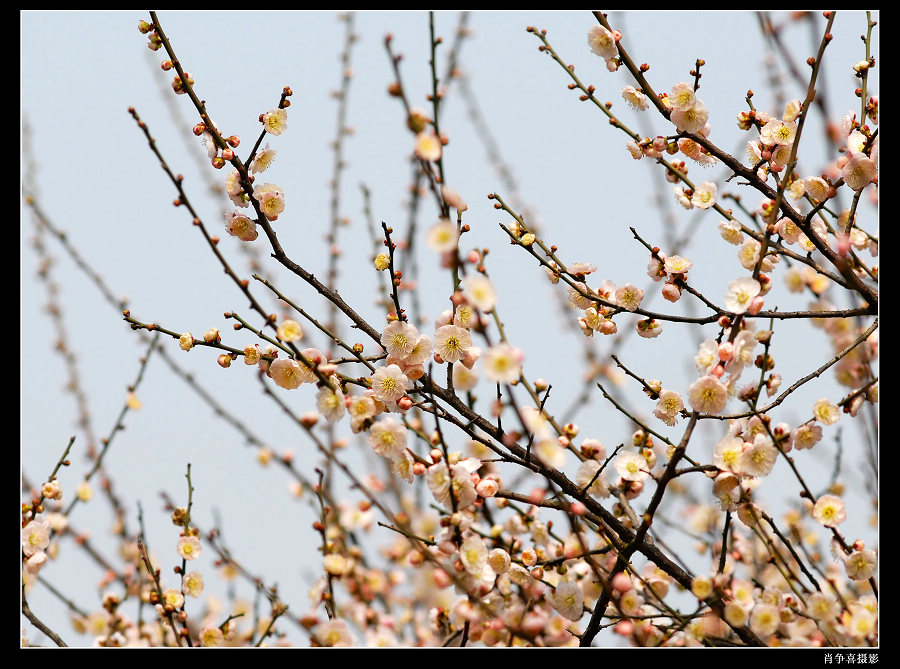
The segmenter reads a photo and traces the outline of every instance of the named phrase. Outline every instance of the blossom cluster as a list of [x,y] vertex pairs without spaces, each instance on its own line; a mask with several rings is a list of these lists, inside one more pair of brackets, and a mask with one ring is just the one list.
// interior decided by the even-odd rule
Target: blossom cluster
[[[726,210],[728,181],[691,181],[678,153],[702,167],[732,165],[710,141],[710,112],[699,96],[700,73],[656,96],[626,53],[625,37],[598,13],[586,41],[610,72],[627,67],[635,79],[620,94],[633,111],[659,110],[666,133],[641,139],[614,116],[633,158],[656,161],[681,206],[714,226],[698,227],[699,244],[738,247],[734,271],[699,280],[712,264],[670,236],[660,247],[647,242],[624,281],[591,280],[596,264],[564,261],[564,254],[496,195],[489,196],[516,221],[508,228],[514,251],[538,260],[553,290],[570,309],[563,320],[585,346],[585,390],[576,403],[582,410],[597,387],[626,421],[626,429],[605,418],[588,427],[564,420],[548,381],[531,378],[531,364],[501,319],[503,287],[494,280],[509,269],[492,265],[487,249],[462,250],[469,231],[466,200],[443,183],[448,140],[437,128],[443,89],[429,92],[430,114],[409,104],[399,80],[388,94],[404,98],[404,123],[415,139],[405,147],[440,211],[423,240],[448,283],[416,296],[450,307],[434,316],[408,315],[406,298],[415,288],[416,271],[395,270],[413,244],[392,244],[388,225],[366,267],[391,274],[377,311],[377,324],[306,270],[293,271],[370,340],[368,346],[346,340],[342,328],[319,321],[278,292],[281,319],[254,306],[265,323],[259,331],[235,314],[234,337],[258,336],[237,346],[216,326],[201,335],[139,323],[125,311],[131,329],[164,332],[185,352],[215,350],[220,368],[238,364],[301,430],[304,456],[254,443],[261,467],[276,462],[292,473],[291,493],[312,505],[319,560],[307,591],[308,610],[289,613],[313,646],[465,645],[588,646],[602,627],[631,645],[700,646],[723,642],[751,645],[870,645],[878,643],[877,549],[844,534],[854,505],[837,473],[825,486],[810,485],[799,470],[849,422],[878,403],[878,337],[868,300],[877,301],[877,270],[860,257],[877,257],[877,237],[857,225],[857,202],[878,180],[878,134],[849,114],[834,131],[840,156],[819,176],[794,174],[808,104],[792,99],[778,118],[756,109],[738,113],[738,127],[755,135],[747,143],[747,168],[731,169],[764,197],[760,203]],[[281,643],[280,620],[288,611],[279,594],[237,563],[214,529],[202,533],[191,517],[195,496],[188,468],[189,505],[170,505],[177,530],[162,560],[122,529],[119,550],[127,568],[104,576],[102,610],[75,615],[76,625],[104,645],[232,645]],[[278,107],[260,115],[261,135],[245,165],[235,154],[239,137],[224,138],[206,115],[194,129],[216,170],[231,162],[224,189],[234,209],[225,215],[226,232],[244,242],[272,239],[271,224],[285,214],[285,193],[279,186],[254,180],[273,165],[277,152],[262,140],[287,131],[287,88]],[[68,529],[62,484],[54,471],[22,508],[23,593],[33,587]],[[831,361],[798,377],[781,359],[782,293],[812,295],[807,312],[788,314],[826,333]],[[687,345],[687,375],[650,378],[615,348],[616,377],[600,356],[637,334],[636,347],[666,347],[666,337],[690,329],[698,336]],[[222,580],[247,578],[261,597],[256,604],[232,601],[226,608],[208,593],[210,552]],[[781,518],[771,511],[762,493],[777,486],[775,472],[794,477],[798,492]],[[847,394],[841,398],[824,391],[803,407],[794,391],[830,370]],[[677,524],[697,551],[691,563],[672,558],[661,525]],[[855,192],[852,208],[840,211],[829,205],[843,185]],[[132,619],[120,605],[137,600],[156,615]],[[92,500],[91,472],[74,490],[78,501]],[[141,23],[153,51],[164,46],[154,24]],[[186,73],[172,81],[175,94],[189,92],[195,81]],[[862,100],[865,118],[877,125],[878,100]],[[621,380],[613,394],[597,380],[605,377]],[[853,296],[851,310],[840,307],[839,290]],[[854,68],[861,78],[875,63],[864,60]],[[126,407],[142,406],[131,387]],[[650,311],[658,289],[664,307]],[[189,601],[209,596],[204,610]],[[353,471],[352,456],[366,464]],[[791,411],[778,409],[790,397]]]

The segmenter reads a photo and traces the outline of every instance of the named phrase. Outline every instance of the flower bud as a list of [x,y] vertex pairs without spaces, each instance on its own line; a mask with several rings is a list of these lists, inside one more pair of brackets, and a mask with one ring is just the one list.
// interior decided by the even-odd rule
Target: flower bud
[[499,485],[497,481],[493,479],[483,479],[476,485],[476,491],[478,495],[484,498],[493,497],[499,489]]

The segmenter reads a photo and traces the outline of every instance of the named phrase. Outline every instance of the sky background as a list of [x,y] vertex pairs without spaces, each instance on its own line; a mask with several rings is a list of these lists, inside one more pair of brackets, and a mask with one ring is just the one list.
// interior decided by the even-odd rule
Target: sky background
[[[646,275],[647,253],[628,229],[664,250],[696,228],[690,245],[677,250],[694,261],[690,284],[719,303],[730,281],[747,273],[717,231],[718,214],[681,210],[657,165],[629,157],[625,138],[592,103],[580,103],[564,71],[544,53],[527,26],[543,29],[558,54],[635,130],[648,137],[673,131],[653,110],[638,115],[619,96],[630,79],[625,69],[610,74],[586,44],[587,32],[596,22],[589,12],[471,12],[458,63],[475,103],[453,82],[441,110],[440,127],[449,137],[444,159],[447,183],[467,200],[465,248],[490,248],[486,263],[508,339],[525,352],[524,374],[553,383],[548,410],[611,447],[628,438],[634,428],[595,391],[574,408],[586,371],[585,350],[608,356],[613,338],[586,340],[573,325],[578,314],[560,306],[561,286],[551,287],[536,262],[508,243],[499,225],[512,223],[486,196],[494,191],[521,208],[567,262],[593,262],[592,287],[605,279],[644,287],[648,309],[698,315],[696,305],[664,303]],[[185,210],[171,206],[175,191],[127,110],[134,106],[172,170],[183,175],[187,194],[234,269],[249,279],[247,257],[221,223],[227,199],[210,194],[208,183],[222,184],[228,170],[213,171],[190,127],[199,120],[187,96],[173,96],[159,65],[165,51],[150,52],[137,28],[142,12],[26,12],[21,17],[22,119],[36,164],[22,168],[45,213],[137,319],[198,337],[211,326],[220,328],[225,343],[243,349],[251,333],[233,333],[224,311],[253,316],[244,298],[227,278]],[[195,523],[203,530],[219,526],[235,558],[278,588],[293,613],[305,612],[319,563],[312,497],[292,498],[288,473],[275,465],[258,466],[254,449],[158,357],[153,357],[137,392],[143,408],[129,413],[104,462],[134,530],[140,503],[149,547],[160,559],[172,585],[178,532],[162,508],[161,491],[185,504],[187,463],[191,463]],[[286,133],[266,139],[279,155],[260,181],[282,186],[287,209],[273,226],[289,256],[321,278],[326,274],[333,156],[345,25],[334,12],[162,12],[158,17],[220,131],[243,138],[237,153],[244,159],[260,131],[259,115],[275,107],[284,85],[293,89]],[[371,217],[405,235],[409,218],[412,137],[400,102],[386,93],[394,77],[383,40],[390,32],[410,103],[430,110],[428,12],[365,12],[355,15],[347,123],[355,131],[344,139],[340,213],[351,222],[339,231],[341,296],[378,329],[383,324],[362,187],[369,189]],[[658,92],[688,78],[697,58],[706,59],[698,95],[709,107],[712,142],[742,158],[747,138],[735,121],[751,88],[755,107],[780,116],[785,101],[806,93],[764,43],[755,14],[734,12],[633,12],[609,15],[634,60],[651,64],[648,78]],[[21,472],[35,485],[46,479],[73,434],[72,465],[60,475],[67,505],[88,468],[74,397],[63,390],[66,379],[33,246],[34,225],[24,207],[21,219]],[[109,436],[147,347],[53,238],[45,237],[67,332],[97,438]],[[254,373],[239,361],[224,371],[210,349],[183,352],[168,337],[160,343],[230,413],[277,453],[292,449],[310,479],[319,458],[310,443],[261,392]],[[717,331],[663,323],[663,335],[651,341],[627,335],[618,356],[631,369],[687,396],[697,344]],[[842,479],[848,486],[848,541],[861,537],[873,546],[878,532],[866,524],[873,512],[855,428],[845,416],[815,450],[802,452],[797,461],[812,480],[827,481],[833,466],[839,428],[844,440]],[[851,66],[864,58],[865,12],[838,12],[820,81],[833,121],[859,108]],[[826,334],[801,322],[777,323],[772,352],[787,387],[832,356]],[[42,576],[79,607],[96,611],[101,570],[67,539]],[[449,278],[433,252],[420,248],[420,295],[426,333],[448,302]],[[772,414],[793,426],[808,419],[817,398],[840,399],[847,393],[828,371]],[[111,555],[109,505],[100,496],[74,509],[70,525]],[[61,602],[39,584],[28,597],[32,610],[71,645],[90,645],[90,635],[75,635]],[[799,171],[816,175],[837,155],[824,148],[822,116],[814,112],[805,129]],[[264,274],[314,316],[328,313],[315,291],[269,259]],[[778,469],[758,490],[778,510],[797,500],[797,483]],[[435,13],[440,76],[444,74],[459,15],[450,11]],[[724,169],[689,165],[689,178],[719,182],[719,192],[746,193],[746,207],[756,209],[761,198],[735,182],[723,184]],[[518,188],[497,174],[470,114],[475,104]],[[818,46],[805,23],[786,27],[783,40],[801,64]],[[785,310],[806,308],[810,299],[785,291],[782,266],[767,304]],[[208,549],[196,566],[207,575],[207,593],[226,597]],[[314,392],[307,386],[280,395],[298,413],[314,407]],[[351,437],[345,457],[364,470],[382,465]],[[645,418],[654,407],[632,383],[616,390]],[[706,459],[723,431],[716,423],[695,442]],[[418,226],[425,230],[438,216],[428,196],[420,202]],[[877,210],[865,196],[860,211],[865,229],[876,232]],[[305,633],[285,622],[290,642],[305,645]],[[389,538],[377,525],[371,531],[372,552]],[[48,642],[22,618],[26,636],[39,644]],[[654,422],[653,427],[675,440],[683,431]],[[274,306],[264,287],[251,280],[258,300]],[[634,318],[617,318],[621,334],[633,327]],[[564,467],[571,477],[578,465],[572,457]],[[777,94],[769,84],[773,74],[781,78]],[[304,344],[325,346],[313,333]],[[869,91],[878,94],[876,67]],[[266,258],[263,235],[255,244]]]

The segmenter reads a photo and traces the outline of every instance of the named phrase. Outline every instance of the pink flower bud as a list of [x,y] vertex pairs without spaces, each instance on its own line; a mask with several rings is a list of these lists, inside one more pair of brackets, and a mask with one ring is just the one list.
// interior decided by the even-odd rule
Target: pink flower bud
[[644,483],[641,481],[630,481],[626,494],[626,499],[634,499],[638,497],[642,492],[644,488]]
[[531,613],[529,613],[523,618],[521,625],[521,629],[529,635],[536,636],[542,632],[547,621],[545,617]]
[[496,480],[490,479],[483,479],[476,485],[476,491],[478,495],[485,498],[492,497],[496,494],[499,489],[499,485]]
[[407,396],[403,396],[398,401],[398,407],[404,412],[408,411],[412,407],[413,401]]
[[432,574],[432,578],[434,583],[437,587],[442,589],[451,585],[452,584],[452,580],[447,572],[442,569],[436,569]]
[[614,632],[622,636],[629,637],[633,634],[634,629],[634,625],[631,621],[627,620],[623,620],[618,623],[614,626]]
[[634,587],[632,580],[625,572],[619,572],[613,577],[611,585],[612,585],[613,589],[620,593],[628,592],[630,590]]
[[752,299],[750,306],[748,308],[747,313],[751,315],[755,315],[760,312],[764,304],[764,300],[761,296],[757,296]]
[[600,326],[600,332],[605,335],[611,335],[617,333],[617,327],[614,321],[610,320],[604,320]]
[[734,351],[734,347],[732,342],[722,342],[718,347],[718,355],[719,359],[726,362],[732,359]]
[[664,299],[674,303],[680,299],[683,290],[678,286],[672,283],[667,283],[663,287],[661,292]]

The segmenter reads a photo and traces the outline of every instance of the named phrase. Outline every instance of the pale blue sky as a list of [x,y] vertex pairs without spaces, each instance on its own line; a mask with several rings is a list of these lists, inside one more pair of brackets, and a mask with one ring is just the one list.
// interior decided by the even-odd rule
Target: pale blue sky
[[[251,275],[219,218],[226,201],[209,196],[195,158],[204,155],[198,139],[181,139],[198,117],[185,95],[173,100],[185,127],[177,129],[159,90],[161,52],[151,53],[136,27],[144,12],[22,12],[22,116],[31,129],[40,204],[117,296],[126,296],[135,318],[196,335],[218,326],[235,347],[249,342],[221,316],[226,310],[252,316],[245,299],[226,278],[185,211],[172,207],[175,192],[126,109],[136,108],[173,171],[184,174],[187,194],[239,274]],[[718,215],[682,211],[650,161],[634,162],[624,148],[625,139],[591,103],[580,103],[562,69],[537,49],[540,43],[525,27],[543,28],[560,56],[637,131],[651,136],[672,132],[652,111],[639,118],[619,97],[628,72],[609,73],[585,43],[591,12],[472,12],[459,63],[526,204],[565,260],[597,264],[596,279],[646,286],[647,251],[631,237],[630,225],[648,242],[662,246],[673,226],[678,236],[695,224],[701,230],[683,254],[693,259],[692,285],[720,302],[729,281],[743,274],[735,253],[715,232]],[[220,130],[243,137],[237,153],[245,157],[259,130],[258,115],[276,106],[283,86],[294,89],[286,134],[267,139],[279,155],[263,180],[279,184],[286,193],[286,211],[274,226],[289,256],[324,277],[334,134],[344,26],[333,12],[159,12],[162,24]],[[177,531],[161,508],[160,491],[184,502],[186,462],[192,464],[195,518],[202,529],[212,527],[215,508],[234,556],[279,589],[294,613],[308,610],[307,591],[318,566],[311,505],[290,499],[287,476],[278,467],[260,468],[240,435],[222,421],[157,358],[137,391],[144,408],[129,414],[105,462],[135,527],[138,501],[142,504],[150,547],[160,558],[172,584]],[[394,76],[382,40],[390,32],[411,103],[426,108],[429,89],[427,12],[364,12],[356,16],[348,122],[356,131],[345,141],[341,212],[352,224],[342,229],[341,295],[380,328],[360,185],[370,188],[373,219],[406,231],[411,139],[400,102],[385,93]],[[567,324],[576,314],[561,310],[540,268],[507,242],[498,224],[511,220],[493,208],[486,194],[512,195],[493,171],[457,88],[451,88],[439,123],[450,138],[445,155],[446,181],[469,201],[467,246],[490,247],[486,267],[497,285],[498,309],[511,342],[526,351],[525,374],[554,384],[549,409],[564,414],[581,389],[583,339]],[[699,94],[710,110],[711,138],[721,148],[742,153],[747,137],[735,124],[750,88],[757,108],[780,115],[767,86],[766,53],[754,14],[727,12],[611,13],[633,58],[651,65],[648,77],[659,92],[687,79],[697,57],[706,59]],[[45,312],[46,291],[36,274],[32,221],[23,213],[21,225],[22,471],[35,483],[47,476],[76,428],[77,412]],[[48,239],[68,331],[97,436],[108,436],[138,370],[143,344],[52,239]],[[166,349],[232,412],[277,452],[290,448],[307,463],[319,462],[310,445],[262,395],[254,375],[242,363],[222,371],[209,350],[182,352],[168,339]],[[692,359],[698,340],[716,335],[664,324],[661,338],[630,341],[619,357],[645,378],[657,378],[684,395],[695,374]],[[839,12],[822,75],[833,119],[858,108],[850,66],[864,57],[865,12]],[[831,356],[825,333],[787,321],[777,327],[773,352],[788,386]],[[42,575],[80,606],[97,610],[100,570],[68,541]],[[632,430],[596,392],[575,418],[583,433],[614,447]],[[431,321],[447,306],[447,279],[431,253],[420,256],[422,307]],[[779,408],[776,418],[793,424],[808,418],[816,398],[840,399],[844,392],[828,373],[798,392],[798,403]],[[59,602],[39,584],[28,598],[34,611],[71,644],[89,644],[91,637],[74,635]],[[109,552],[107,503],[98,498],[74,511],[71,524]],[[834,155],[821,153],[821,118],[811,117],[800,168],[816,175]],[[311,312],[324,317],[321,302],[299,279],[276,267],[267,275]],[[801,464],[820,479],[831,471],[836,429],[829,429],[820,452],[803,452]],[[68,500],[87,469],[80,435],[61,480]],[[436,13],[441,75],[457,23],[457,12]],[[843,421],[848,487],[858,486],[863,471],[852,450],[854,427]],[[786,476],[760,488],[781,508],[798,494],[794,481]],[[807,28],[793,25],[783,34],[789,47],[805,57],[814,51]],[[201,560],[210,593],[225,597],[208,551]],[[778,309],[804,308],[808,301],[787,293],[776,276]],[[283,396],[299,412],[314,406],[308,389]],[[724,170],[691,166],[692,179],[720,181]],[[647,417],[654,406],[631,387],[621,389]],[[850,514],[869,516],[866,497],[848,496]],[[804,88],[785,75],[784,99],[804,96]],[[431,200],[422,201],[420,225],[427,226],[437,217]],[[307,637],[285,622],[291,641],[304,645]],[[874,208],[864,203],[869,231],[876,232]],[[591,344],[600,356],[612,341],[598,337]],[[387,532],[375,527],[370,545],[382,544]],[[874,543],[872,530],[847,533]],[[649,308],[669,307],[656,293]],[[747,192],[748,208],[756,208],[760,197]],[[30,640],[41,636],[22,619]],[[354,441],[347,458],[361,461]],[[743,194],[739,183],[719,187]],[[254,294],[271,304],[261,285]],[[663,432],[677,438],[682,426]]]

